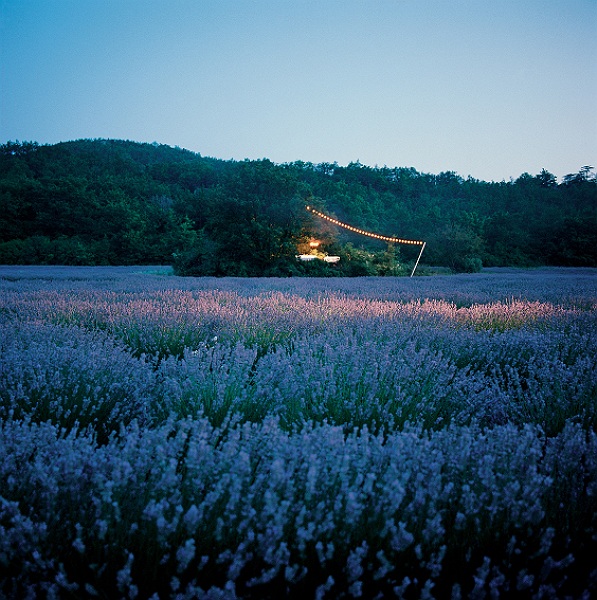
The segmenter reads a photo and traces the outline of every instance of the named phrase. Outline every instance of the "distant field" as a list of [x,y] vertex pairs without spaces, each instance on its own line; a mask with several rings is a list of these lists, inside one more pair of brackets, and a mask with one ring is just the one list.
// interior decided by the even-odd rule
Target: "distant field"
[[490,269],[478,274],[405,278],[178,278],[166,267],[0,267],[0,598],[46,597],[231,598],[329,597],[470,598],[588,598],[597,593],[597,304],[597,269]]

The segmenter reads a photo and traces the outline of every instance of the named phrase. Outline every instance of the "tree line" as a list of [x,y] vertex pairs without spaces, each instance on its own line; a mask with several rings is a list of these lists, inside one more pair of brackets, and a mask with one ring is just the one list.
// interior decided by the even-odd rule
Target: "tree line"
[[[428,175],[411,168],[369,167],[357,161],[349,164],[296,162],[277,165],[269,160],[224,161],[166,145],[99,139],[40,145],[34,142],[9,142],[0,146],[0,264],[130,265],[135,264],[172,264],[178,274],[227,276],[352,275],[398,275],[408,273],[420,248],[383,243],[334,226],[304,210],[308,205],[363,230],[426,242],[423,265],[473,272],[484,266],[597,266],[597,179],[592,167],[586,166],[558,180],[545,169],[535,176],[527,173],[507,182],[486,182],[449,172]],[[341,256],[337,264],[321,261],[299,262],[295,256],[309,251],[309,241],[319,241],[318,253]]]

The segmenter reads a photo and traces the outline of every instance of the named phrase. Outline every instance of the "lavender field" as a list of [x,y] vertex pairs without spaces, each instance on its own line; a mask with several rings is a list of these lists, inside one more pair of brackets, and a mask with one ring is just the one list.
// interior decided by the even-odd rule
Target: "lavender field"
[[597,589],[597,269],[484,270],[481,274],[406,278],[298,279],[176,278],[164,267],[0,267],[0,598],[501,598],[591,598]]

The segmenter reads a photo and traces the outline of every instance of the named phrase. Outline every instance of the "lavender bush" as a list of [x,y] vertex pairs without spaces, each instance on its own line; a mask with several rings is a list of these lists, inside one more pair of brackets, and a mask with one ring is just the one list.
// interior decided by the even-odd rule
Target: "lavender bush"
[[489,271],[472,276],[330,280],[176,278],[159,269],[0,267],[0,597],[261,598],[298,597],[505,598],[590,598],[597,587],[597,441],[597,341],[597,272],[590,270]]
[[37,422],[50,421],[68,429],[87,429],[104,441],[110,432],[119,430],[121,424],[135,420],[144,425],[148,422],[147,400],[155,388],[154,379],[149,365],[143,365],[101,332],[86,332],[78,328],[34,323],[19,323],[12,326],[8,325],[0,326],[0,350],[2,359],[0,363],[0,418],[21,420],[27,417]]

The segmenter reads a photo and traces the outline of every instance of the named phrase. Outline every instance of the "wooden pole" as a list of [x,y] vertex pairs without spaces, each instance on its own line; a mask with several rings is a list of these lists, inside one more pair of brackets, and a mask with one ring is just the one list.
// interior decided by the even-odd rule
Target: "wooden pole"
[[421,257],[426,245],[426,242],[423,242],[420,253],[419,254],[411,274],[410,277],[413,277],[420,260]]

